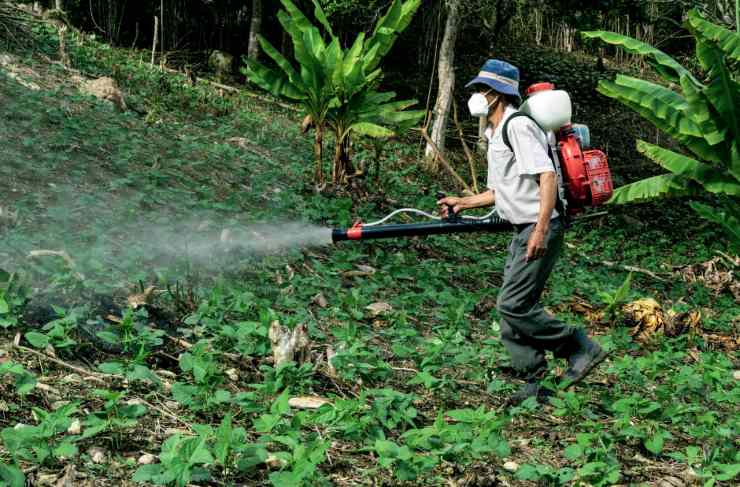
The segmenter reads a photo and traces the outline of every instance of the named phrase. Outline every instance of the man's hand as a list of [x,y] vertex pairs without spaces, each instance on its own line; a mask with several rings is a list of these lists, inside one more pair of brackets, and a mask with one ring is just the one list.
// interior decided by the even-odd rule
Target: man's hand
[[440,213],[443,218],[448,218],[448,205],[453,207],[453,212],[456,214],[465,209],[466,207],[464,203],[465,198],[455,197],[450,197],[448,196],[437,201],[437,203],[440,207]]
[[546,239],[546,232],[535,227],[532,232],[529,238],[527,248],[527,262],[532,261],[544,256],[547,250]]

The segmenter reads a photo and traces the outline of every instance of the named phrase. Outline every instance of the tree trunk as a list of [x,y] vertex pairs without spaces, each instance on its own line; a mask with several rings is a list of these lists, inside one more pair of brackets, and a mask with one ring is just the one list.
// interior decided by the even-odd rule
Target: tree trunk
[[64,0],[55,0],[55,9],[61,11],[63,11],[64,10],[63,1]]
[[250,25],[247,57],[252,60],[257,60],[259,52],[259,47],[258,36],[261,32],[262,16],[262,0],[252,0],[252,13]]
[[151,65],[153,66],[154,65],[156,49],[157,47],[158,35],[159,21],[157,16],[155,16],[154,19],[154,29],[153,40],[151,60]]
[[333,162],[332,179],[332,183],[335,185],[341,185],[347,181],[347,177],[354,174],[354,167],[351,163],[349,149],[350,141],[350,137],[348,136],[342,140],[335,143],[335,153]]
[[316,167],[315,166],[314,180],[317,185],[322,185],[324,181],[322,164],[323,160],[323,127],[316,123],[315,128],[315,132],[314,151]]
[[[455,46],[460,19],[460,6],[461,0],[447,0],[448,12],[443,39],[440,50],[438,64],[438,92],[434,110],[434,118],[432,129],[431,139],[440,152],[444,152],[445,138],[445,133],[447,126],[455,83],[454,68],[454,62]],[[437,170],[436,153],[431,144],[427,144],[425,154],[430,170]]]

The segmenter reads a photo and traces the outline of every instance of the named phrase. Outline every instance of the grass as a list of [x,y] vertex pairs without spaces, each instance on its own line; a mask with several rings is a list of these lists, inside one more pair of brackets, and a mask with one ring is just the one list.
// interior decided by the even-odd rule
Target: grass
[[[147,109],[147,116],[119,112],[76,91],[67,73],[28,57],[20,63],[39,71],[42,90],[29,90],[0,72],[0,134],[5,162],[0,166],[2,204],[19,210],[18,223],[0,227],[0,268],[18,273],[11,286],[0,272],[3,330],[0,481],[11,485],[21,469],[33,479],[62,477],[64,465],[76,465],[77,481],[109,486],[140,483],[219,485],[482,485],[503,481],[516,485],[637,484],[678,476],[686,482],[730,486],[738,471],[738,358],[736,348],[738,305],[731,293],[680,280],[678,269],[710,260],[727,248],[721,234],[696,220],[682,203],[612,209],[608,217],[575,226],[566,240],[572,244],[554,270],[544,301],[564,319],[589,329],[612,355],[583,385],[559,393],[546,404],[505,409],[504,402],[517,384],[500,341],[495,303],[509,237],[503,234],[349,243],[330,248],[294,250],[268,256],[228,255],[199,260],[160,252],[160,247],[189,236],[178,232],[208,219],[215,227],[295,220],[344,227],[357,217],[372,219],[399,205],[432,208],[440,181],[419,171],[413,144],[395,143],[385,154],[381,180],[356,193],[315,194],[310,186],[312,140],[299,134],[299,116],[247,95],[221,99],[207,86],[190,87],[178,76],[165,75],[140,64],[138,55],[86,41],[71,51],[74,67],[95,75],[114,75],[130,98]],[[701,327],[672,338],[659,335],[645,344],[632,337],[619,305],[615,319],[599,318],[600,292],[614,295],[629,273],[603,262],[631,265],[660,274],[660,280],[635,272],[625,301],[648,296],[679,313],[701,311]],[[274,320],[288,326],[306,325],[311,341],[308,364],[273,366],[269,329]],[[81,283],[61,260],[25,258],[27,251],[40,248],[66,249],[85,278]],[[39,330],[26,316],[29,303],[58,302],[53,321]],[[125,298],[143,285],[164,290],[149,305],[126,311]],[[317,410],[295,409],[287,401],[296,396],[321,396],[332,403]],[[110,296],[119,320],[107,321],[101,296]],[[137,464],[144,453],[159,457],[150,465]],[[386,302],[391,308],[377,314],[367,307]],[[162,229],[168,241],[147,237]],[[123,348],[108,353],[100,341]],[[245,137],[246,149],[228,140]],[[51,353],[77,371],[50,360]],[[22,349],[11,343],[18,332]]]

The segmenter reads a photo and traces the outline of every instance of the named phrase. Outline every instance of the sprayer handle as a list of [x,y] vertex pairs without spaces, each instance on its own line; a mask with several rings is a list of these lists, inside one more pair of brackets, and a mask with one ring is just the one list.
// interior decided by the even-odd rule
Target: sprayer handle
[[[447,206],[448,212],[446,220],[452,221],[456,221],[457,219],[457,215],[454,211],[454,205],[450,205],[448,204]],[[437,190],[436,195],[437,200],[440,200],[446,197],[446,193]]]

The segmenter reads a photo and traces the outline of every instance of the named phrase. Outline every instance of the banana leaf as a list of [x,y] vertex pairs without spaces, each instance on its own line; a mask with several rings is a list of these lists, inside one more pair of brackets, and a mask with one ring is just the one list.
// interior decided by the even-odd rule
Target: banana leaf
[[695,35],[700,36],[709,41],[716,43],[719,48],[728,56],[736,61],[740,61],[740,34],[731,31],[719,25],[714,24],[706,20],[694,9],[688,11],[688,23]]
[[364,135],[371,137],[376,138],[390,137],[395,135],[394,131],[385,127],[375,124],[368,122],[359,122],[352,124],[348,129],[359,134]]
[[733,77],[726,64],[724,53],[714,43],[697,38],[696,50],[698,59],[707,71],[710,80],[705,91],[707,98],[720,115],[730,134],[735,139],[740,138],[740,84]]
[[404,2],[400,0],[394,0],[391,6],[384,16],[377,23],[372,35],[368,41],[368,54],[365,58],[365,69],[367,72],[372,71],[379,65],[381,59],[389,52],[396,40],[399,34],[403,32],[409,25],[415,13],[421,4],[421,0],[408,0]]
[[283,97],[300,101],[306,98],[304,91],[291,83],[288,77],[281,73],[266,67],[253,60],[249,60],[244,70],[245,75],[253,82],[266,91],[277,97]]
[[321,6],[317,0],[312,0],[314,5],[314,15],[316,18],[322,25],[330,36],[334,39],[336,38],[325,14]]
[[645,56],[648,62],[663,78],[672,82],[677,83],[682,75],[687,75],[697,86],[702,85],[689,71],[668,55],[654,47],[646,43],[622,34],[606,31],[586,31],[581,33],[582,37],[590,39],[597,38],[609,44],[621,47],[630,53]]
[[703,186],[705,190],[717,194],[724,194],[732,196],[740,196],[740,183],[730,175],[715,167],[695,160],[680,154],[640,140],[637,144],[637,150],[672,173],[692,180]]
[[664,132],[685,145],[695,154],[704,160],[718,163],[722,163],[724,154],[705,140],[700,129],[687,115],[684,111],[688,106],[685,100],[675,106],[669,102],[678,95],[659,85],[623,76],[618,76],[615,82],[600,80],[597,90],[606,96],[616,99],[631,108]]
[[694,193],[688,186],[688,180],[682,176],[671,174],[663,174],[638,181],[615,189],[611,198],[607,203],[614,204],[623,204],[659,198],[685,196]]
[[713,146],[725,141],[725,130],[720,130],[715,121],[709,106],[709,101],[703,91],[705,89],[699,89],[685,76],[681,76],[681,86],[689,108],[687,113],[690,118],[698,127],[703,137],[709,144]]
[[300,75],[286,58],[266,39],[260,35],[258,35],[258,40],[261,47],[264,52],[273,59],[280,69],[282,69],[292,85],[297,89],[301,90],[305,90],[305,86]]

